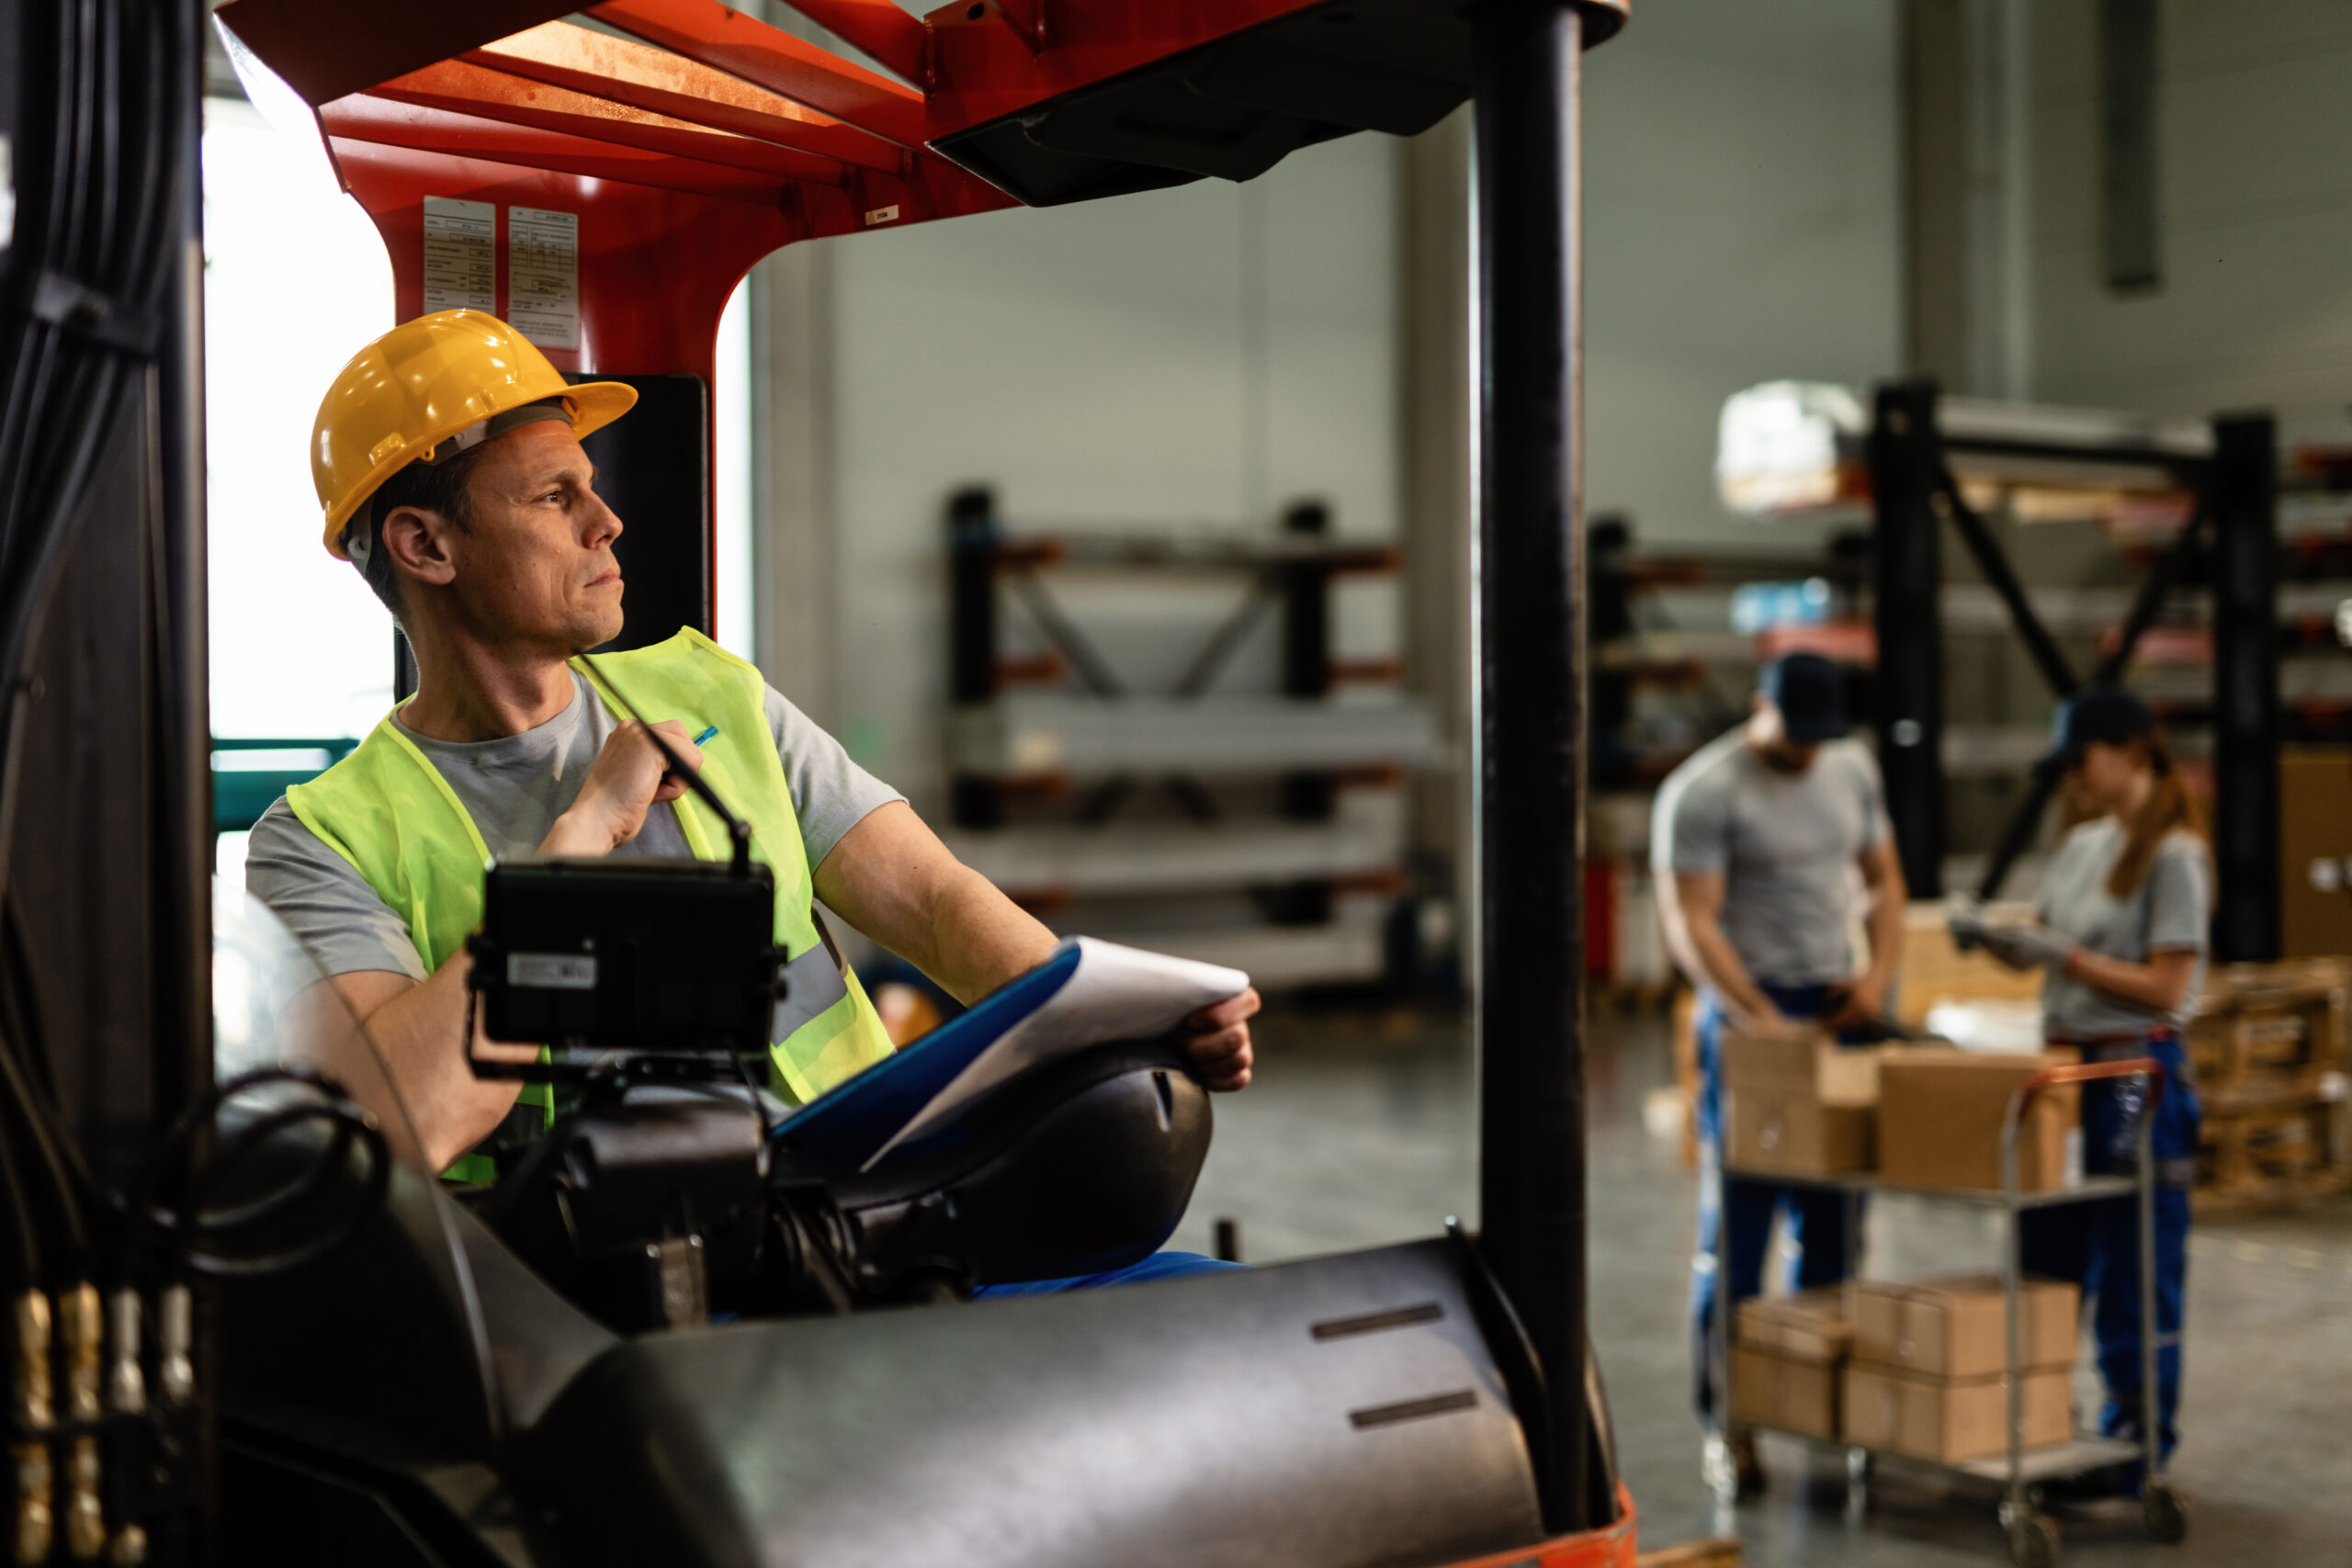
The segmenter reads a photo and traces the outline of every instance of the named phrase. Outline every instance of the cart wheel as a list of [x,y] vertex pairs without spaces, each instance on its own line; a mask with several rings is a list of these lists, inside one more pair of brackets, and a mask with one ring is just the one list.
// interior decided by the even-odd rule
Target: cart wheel
[[1846,1512],[1850,1518],[1860,1519],[1869,1511],[1871,1481],[1873,1472],[1872,1455],[1870,1450],[1860,1447],[1849,1447],[1846,1452],[1847,1490],[1846,1495]]
[[2152,1480],[2143,1490],[2143,1517],[2146,1531],[2151,1540],[2163,1544],[2176,1544],[2185,1540],[2188,1525],[2186,1499],[2167,1483]]
[[2012,1561],[2020,1568],[2054,1568],[2059,1557],[2058,1528],[2051,1517],[2039,1512],[2024,1512],[2011,1522],[2008,1530],[2008,1549]]

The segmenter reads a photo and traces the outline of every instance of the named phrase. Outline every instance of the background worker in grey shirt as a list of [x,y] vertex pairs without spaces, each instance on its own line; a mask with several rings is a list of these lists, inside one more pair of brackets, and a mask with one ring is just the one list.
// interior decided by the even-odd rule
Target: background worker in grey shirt
[[[2201,1111],[2179,1031],[2195,1009],[2206,963],[2213,878],[2201,805],[2186,786],[2150,708],[2128,690],[2094,687],[2061,705],[2054,747],[2040,765],[2063,773],[2073,826],[2061,841],[2039,892],[2034,923],[1989,925],[1965,906],[1952,912],[1955,939],[1982,944],[2014,969],[2045,967],[2043,1029],[2050,1041],[2076,1046],[2087,1060],[2154,1059],[2163,1070],[2151,1113],[2149,1085],[2136,1077],[2092,1080],[2081,1086],[2084,1171],[2096,1176],[2135,1172],[2143,1119],[2154,1167],[2154,1225],[2158,1422],[2165,1452],[2177,1442],[2188,1233]],[[2026,1214],[2019,1259],[2027,1273],[2076,1281],[2095,1302],[2093,1320],[2107,1394],[2102,1431],[2138,1441],[2143,1432],[2143,1314],[2137,1203],[2123,1197]],[[2136,1493],[2143,1473],[2135,1461],[2070,1478],[2064,1489],[2078,1495]]]
[[[1732,1178],[1717,1183],[1723,1155],[1721,1042],[1725,1017],[1757,1031],[1813,1020],[1837,1029],[1877,1020],[1900,958],[1906,896],[1876,765],[1868,749],[1846,737],[1840,671],[1826,658],[1799,652],[1765,668],[1747,723],[1704,747],[1668,776],[1655,805],[1652,862],[1665,932],[1678,963],[1697,988],[1700,1090],[1696,1111],[1703,1160],[1690,1303],[1696,1404],[1703,1420],[1713,1407],[1711,1348],[1714,1312],[1724,1309],[1713,1273],[1717,1224],[1724,1224],[1732,1303],[1758,1293],[1774,1213],[1784,1210],[1799,1253],[1792,1288],[1815,1288],[1846,1277],[1849,1249],[1841,1195]],[[1761,1484],[1751,1439],[1734,1431],[1731,1452],[1744,1492]],[[1858,972],[1849,930],[1862,892],[1869,894],[1870,962]]]

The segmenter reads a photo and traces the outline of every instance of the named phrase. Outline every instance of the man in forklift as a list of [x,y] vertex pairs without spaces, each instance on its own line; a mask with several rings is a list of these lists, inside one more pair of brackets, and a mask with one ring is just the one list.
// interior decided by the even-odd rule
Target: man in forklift
[[[622,631],[624,583],[612,547],[624,525],[598,497],[580,438],[628,412],[636,393],[616,382],[569,385],[531,344],[495,316],[447,310],[400,325],[355,355],[325,396],[313,432],[312,465],[330,555],[354,562],[398,620],[414,654],[419,685],[345,760],[272,806],[251,834],[247,885],[308,947],[330,978],[298,1005],[291,1030],[329,1032],[346,1006],[376,1043],[431,1168],[478,1180],[496,1175],[500,1156],[543,1132],[548,1090],[474,1077],[458,1049],[467,1014],[467,940],[482,912],[482,866],[493,857],[721,854],[642,728],[623,719],[572,657]],[[817,903],[969,1003],[1045,960],[1056,937],[950,852],[899,795],[862,769],[752,668],[690,628],[658,645],[601,660],[686,763],[703,772],[753,827],[755,850],[774,871],[790,990],[772,1053],[777,1093],[801,1103],[889,1055],[893,1045],[854,973],[833,954]],[[1250,1078],[1252,989],[1189,1018],[1181,1034],[1190,1061],[1211,1089],[1240,1089]],[[481,1056],[528,1063],[537,1050],[476,1035]]]

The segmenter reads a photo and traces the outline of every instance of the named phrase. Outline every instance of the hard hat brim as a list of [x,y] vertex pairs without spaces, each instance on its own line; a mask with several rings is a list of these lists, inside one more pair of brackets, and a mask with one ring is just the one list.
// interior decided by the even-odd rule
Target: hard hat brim
[[[442,433],[426,441],[410,443],[387,455],[346,497],[343,503],[324,513],[324,543],[327,551],[337,559],[350,559],[341,541],[344,531],[386,480],[400,469],[433,450],[452,433]],[[639,398],[636,389],[616,381],[591,381],[564,387],[559,395],[569,400],[572,408],[571,429],[575,439],[583,438],[628,412]]]

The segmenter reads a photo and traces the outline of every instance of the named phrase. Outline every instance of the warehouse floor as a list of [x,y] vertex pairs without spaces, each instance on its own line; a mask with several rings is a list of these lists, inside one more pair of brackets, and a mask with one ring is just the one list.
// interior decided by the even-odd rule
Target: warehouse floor
[[[1698,1481],[1700,1432],[1689,1406],[1689,1355],[1682,1324],[1696,1178],[1679,1164],[1673,1141],[1644,1130],[1644,1097],[1668,1078],[1663,1021],[1640,1014],[1602,1019],[1590,1051],[1593,1326],[1611,1394],[1622,1468],[1640,1506],[1645,1546],[1737,1533],[1754,1565],[1934,1565],[2006,1562],[1989,1502],[1883,1476],[1863,1520],[1847,1517],[1842,1463],[1767,1438],[1768,1495],[1724,1516]],[[2191,1568],[2205,1564],[2336,1561],[2352,1533],[2352,1493],[2344,1468],[2345,1403],[2352,1366],[2352,1199],[2291,1217],[2201,1224],[2192,1238],[2183,1441],[2174,1473],[2192,1499],[2189,1540],[2175,1548],[2147,1542],[2134,1505],[2061,1517],[2067,1562]],[[1243,1095],[1220,1099],[1216,1145],[1177,1245],[1207,1251],[1216,1217],[1238,1219],[1245,1257],[1256,1263],[1434,1234],[1447,1214],[1474,1213],[1476,1185],[1471,1062],[1462,1030],[1449,1019],[1285,1010],[1262,1022],[1259,1082]],[[1888,1201],[1871,1223],[1871,1272],[1895,1277],[1990,1267],[1994,1236],[1976,1218]]]

